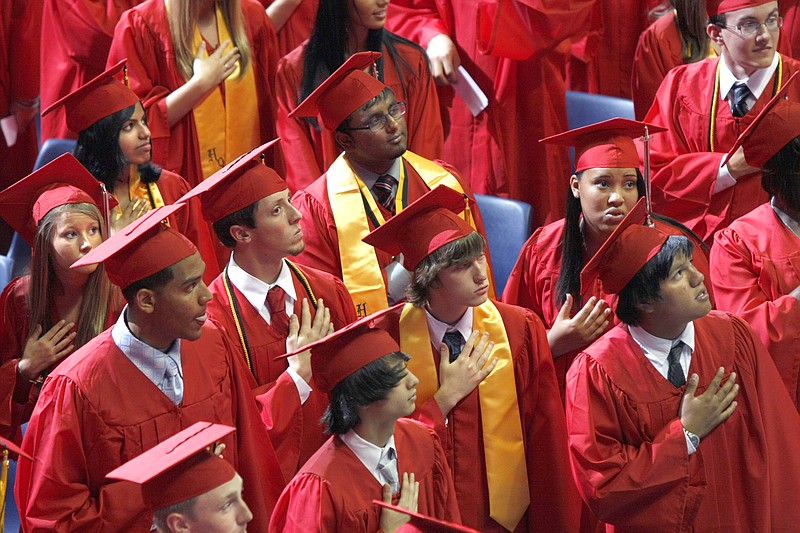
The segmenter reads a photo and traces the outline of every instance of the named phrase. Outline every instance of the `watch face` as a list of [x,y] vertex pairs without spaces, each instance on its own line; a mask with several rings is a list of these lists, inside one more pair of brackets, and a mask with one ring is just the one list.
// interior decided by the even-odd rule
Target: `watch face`
[[699,446],[700,439],[699,438],[697,435],[691,434],[689,437],[690,440],[693,446],[696,448]]

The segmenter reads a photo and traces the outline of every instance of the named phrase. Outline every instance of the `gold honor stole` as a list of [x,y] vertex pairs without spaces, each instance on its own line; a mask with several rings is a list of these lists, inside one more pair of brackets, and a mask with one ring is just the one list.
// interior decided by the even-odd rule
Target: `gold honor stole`
[[[223,102],[222,91],[217,87],[202,101],[193,110],[197,131],[198,143],[204,180],[232,160],[260,144],[260,125],[258,109],[258,100],[252,62],[241,80],[236,80],[240,72],[240,62],[237,61],[236,67],[233,72],[225,81],[225,97]],[[231,39],[220,10],[216,7],[216,13],[219,43]],[[198,28],[195,28],[194,43],[195,51],[201,44],[206,47]],[[224,119],[224,127],[219,123]]]
[[[387,291],[374,247],[361,241],[370,231],[369,218],[379,225],[386,221],[368,188],[353,170],[343,152],[333,163],[327,171],[327,182],[328,198],[337,230],[343,281],[351,295],[359,317],[363,317],[388,307]],[[443,184],[459,192],[464,192],[458,180],[444,168],[407,150],[402,158],[416,170],[430,189]],[[395,203],[395,212],[399,213],[408,204],[405,165],[401,164],[401,173]],[[468,208],[461,216],[475,229],[475,223]]]
[[[473,330],[484,331],[495,344],[493,355],[499,360],[493,371],[479,386],[479,397],[491,518],[510,531],[515,529],[530,504],[530,498],[524,442],[523,438],[511,349],[502,317],[492,301],[488,299],[483,304],[473,309]],[[406,303],[403,309],[400,320],[400,349],[411,356],[407,367],[419,380],[417,387],[417,406],[434,397],[439,384],[437,367],[431,353],[431,342],[425,310]]]
[[[129,180],[129,200],[133,201],[137,199],[147,201],[151,209],[163,207],[165,203],[156,183],[142,183],[140,174],[136,165],[131,165]],[[122,210],[118,205],[114,211],[113,217],[118,221],[122,216]]]

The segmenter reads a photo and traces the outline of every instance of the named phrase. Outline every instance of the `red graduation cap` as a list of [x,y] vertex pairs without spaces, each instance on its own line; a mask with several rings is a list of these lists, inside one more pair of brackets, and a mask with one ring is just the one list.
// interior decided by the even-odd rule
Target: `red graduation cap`
[[706,10],[709,17],[720,14],[722,14],[750,7],[756,7],[770,2],[775,0],[706,0]]
[[79,162],[70,154],[64,154],[17,182],[0,193],[0,205],[2,216],[29,244],[33,244],[39,223],[50,210],[65,204],[90,203],[99,208],[102,214],[104,203],[104,193],[112,207],[118,204],[111,195],[105,194],[101,183]]
[[593,257],[587,263],[581,272],[581,286],[583,290],[599,277],[603,284],[603,290],[610,294],[618,294],[649,260],[657,254],[669,236],[657,229],[644,224],[647,215],[644,198],[641,198],[615,229]]
[[203,217],[207,220],[215,222],[252,204],[263,198],[287,189],[287,184],[273,169],[263,164],[262,156],[270,147],[279,142],[279,137],[246,153],[210,176],[180,198],[177,202],[188,202],[192,198],[199,196],[202,206]]
[[370,74],[363,72],[365,68],[373,64],[382,55],[377,52],[359,52],[351,56],[288,115],[290,117],[314,117],[319,115],[322,125],[329,130],[333,131],[351,114],[364,104],[382,92],[387,86]]
[[107,474],[106,478],[132,482],[141,485],[144,501],[151,509],[156,510],[185,501],[208,492],[233,479],[236,472],[229,462],[206,449],[236,430],[234,427],[206,422],[197,422],[191,426],[181,431]]
[[647,127],[650,134],[666,131],[666,128],[639,121],[622,118],[614,118],[571,130],[541,139],[539,142],[563,146],[575,146],[575,173],[592,168],[639,168],[641,163],[633,139],[644,136],[644,128]]
[[368,234],[362,241],[393,255],[403,253],[405,269],[414,270],[424,258],[446,244],[469,235],[475,230],[458,215],[472,202],[469,197],[446,186],[439,185],[409,205],[402,211]]
[[0,452],[2,449],[6,449],[9,451],[32,461],[36,460],[32,456],[24,451],[18,446],[13,442],[5,438],[0,437]]
[[751,123],[742,133],[722,161],[722,165],[726,164],[739,147],[743,147],[745,159],[750,166],[760,168],[789,142],[800,135],[800,103],[788,101],[785,96],[788,88],[800,73],[795,72],[765,106]]
[[40,115],[44,116],[59,107],[64,106],[67,126],[75,132],[81,132],[89,127],[99,120],[135,104],[140,101],[139,97],[116,76],[124,67],[126,60],[122,60],[104,72],[54,103],[44,110]]
[[379,500],[373,500],[373,504],[410,516],[410,521],[399,528],[396,533],[479,533],[477,530],[464,526],[438,519],[405,509],[401,507],[383,502]]
[[185,206],[184,202],[154,209],[127,226],[74,263],[71,268],[104,262],[107,276],[111,282],[123,289],[182,260],[198,252],[193,243],[177,231],[162,223],[168,217]]
[[287,357],[310,349],[313,379],[320,390],[328,393],[341,381],[366,365],[386,355],[400,350],[398,343],[385,329],[386,324],[386,315],[405,304],[401,303],[358,320],[324,338],[285,355],[280,356],[276,359]]

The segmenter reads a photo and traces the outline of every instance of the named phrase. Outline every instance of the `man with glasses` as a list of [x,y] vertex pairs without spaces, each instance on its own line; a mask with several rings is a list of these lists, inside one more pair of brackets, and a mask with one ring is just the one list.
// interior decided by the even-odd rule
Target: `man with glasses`
[[[321,126],[334,132],[335,140],[344,151],[321,177],[304,190],[297,191],[292,203],[302,214],[301,225],[306,246],[304,252],[297,256],[297,262],[328,272],[342,279],[352,297],[359,317],[365,316],[402,300],[410,275],[402,267],[402,260],[362,242],[361,238],[438,184],[444,184],[471,197],[469,186],[453,168],[443,163],[430,161],[407,150],[406,102],[398,102],[392,90],[364,70],[376,61],[380,53],[364,52],[352,56],[296,108],[290,116],[318,117]],[[485,235],[482,220],[476,207],[463,215],[478,231]]]
[[[760,187],[759,170],[748,164],[740,148],[725,165],[721,159],[757,114],[800,66],[796,60],[775,53],[782,21],[777,1],[751,0],[708,0],[707,5],[708,20],[707,33],[720,51],[720,56],[673,69],[664,80],[645,121],[669,128],[667,132],[655,137],[652,142],[653,190],[653,209],[683,222],[710,244],[714,233],[769,199]],[[800,88],[794,87],[787,91],[787,99],[795,101],[800,97]]]

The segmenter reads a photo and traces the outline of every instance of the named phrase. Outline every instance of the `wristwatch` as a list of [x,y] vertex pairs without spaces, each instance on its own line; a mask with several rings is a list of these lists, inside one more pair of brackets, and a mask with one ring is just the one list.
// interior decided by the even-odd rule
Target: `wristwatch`
[[697,435],[691,432],[684,427],[684,432],[689,441],[695,449],[697,449],[699,445],[700,441],[700,437]]

